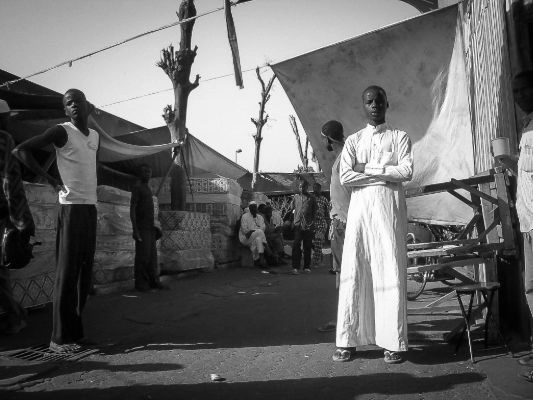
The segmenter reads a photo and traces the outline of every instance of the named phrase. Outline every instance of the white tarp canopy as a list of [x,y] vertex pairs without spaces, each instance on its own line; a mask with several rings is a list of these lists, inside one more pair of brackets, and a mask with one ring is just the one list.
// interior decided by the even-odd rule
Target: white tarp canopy
[[[366,126],[361,97],[362,91],[371,84],[382,86],[387,92],[390,105],[386,120],[393,126],[408,133],[413,143],[415,168],[413,180],[405,187],[414,188],[424,185],[469,177],[473,174],[474,168],[468,90],[462,34],[458,20],[458,6],[451,6],[410,19],[397,24],[272,65],[273,69],[294,107],[325,173],[330,176],[333,154],[327,151],[319,130],[324,122],[335,118],[343,123],[346,136]],[[448,193],[413,198],[408,200],[409,219],[444,224],[463,224],[470,221],[472,210]]]

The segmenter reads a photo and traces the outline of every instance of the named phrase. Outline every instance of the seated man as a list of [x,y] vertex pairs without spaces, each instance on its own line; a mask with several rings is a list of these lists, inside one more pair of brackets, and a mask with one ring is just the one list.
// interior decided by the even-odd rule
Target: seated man
[[268,263],[274,265],[278,265],[282,263],[281,260],[284,254],[284,247],[281,226],[276,226],[272,221],[272,207],[261,203],[258,208],[258,212],[263,218],[265,222],[265,234],[267,241],[267,247],[265,251]]
[[255,201],[251,201],[248,206],[249,212],[242,214],[239,232],[239,240],[243,245],[251,248],[254,264],[266,268],[267,265],[264,254],[267,241],[264,231],[265,231],[265,223],[263,217],[257,213],[257,204]]

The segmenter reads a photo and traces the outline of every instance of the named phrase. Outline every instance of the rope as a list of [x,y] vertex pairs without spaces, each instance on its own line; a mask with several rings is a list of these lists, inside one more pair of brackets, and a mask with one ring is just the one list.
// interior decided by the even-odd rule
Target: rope
[[148,35],[154,33],[179,25],[192,21],[199,18],[219,11],[224,10],[224,6],[219,8],[179,21],[164,25],[160,27],[142,33],[92,52],[70,60],[65,61],[26,76],[0,84],[0,87],[8,87],[13,84],[26,79],[42,74],[66,65],[70,67],[72,66],[73,62],[79,61],[105,51]]
[[[161,93],[171,91],[174,89],[169,87],[168,89],[164,89],[136,96],[106,104],[98,106],[98,108],[103,108],[122,103],[147,97]],[[221,75],[209,78],[202,80],[202,83],[223,78],[234,76],[234,73],[230,73]],[[244,73],[250,72],[255,70],[255,66],[254,68],[250,68],[242,71]],[[270,66],[270,64],[265,64],[258,67],[261,69],[266,68]]]

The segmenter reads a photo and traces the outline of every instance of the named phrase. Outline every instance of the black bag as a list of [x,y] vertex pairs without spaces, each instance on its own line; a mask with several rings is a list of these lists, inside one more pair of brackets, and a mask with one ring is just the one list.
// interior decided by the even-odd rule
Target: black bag
[[7,226],[2,228],[1,245],[1,265],[10,269],[21,269],[28,265],[33,257],[33,246],[42,244],[40,242],[32,243],[34,244],[29,243],[29,240],[25,240],[18,229],[12,226]]

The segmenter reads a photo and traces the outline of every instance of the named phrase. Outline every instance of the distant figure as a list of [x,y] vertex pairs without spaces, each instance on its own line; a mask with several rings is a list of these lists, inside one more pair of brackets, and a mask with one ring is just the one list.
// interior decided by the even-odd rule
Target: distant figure
[[319,266],[323,257],[322,250],[325,239],[328,226],[329,207],[329,203],[326,197],[322,193],[322,189],[320,184],[317,182],[313,184],[313,192],[316,202],[317,208],[315,216],[314,235],[312,243],[312,262],[315,267]]
[[249,212],[246,212],[242,215],[239,232],[239,241],[245,246],[250,248],[254,261],[254,265],[259,266],[265,269],[268,267],[265,257],[265,248],[267,244],[267,240],[264,232],[265,230],[265,223],[263,217],[258,214],[258,207],[256,201],[251,201],[248,205]]
[[135,261],[134,265],[135,289],[139,291],[147,291],[151,289],[162,289],[163,287],[159,280],[158,271],[158,264],[156,242],[161,236],[161,232],[159,228],[154,225],[154,210],[153,195],[150,187],[148,184],[152,174],[152,170],[148,164],[142,164],[139,168],[139,181],[133,186],[131,194],[130,211],[130,217],[133,231],[132,235],[135,242]]
[[348,361],[354,357],[356,346],[375,344],[384,349],[384,361],[389,364],[402,362],[401,352],[408,351],[406,286],[407,256],[406,252],[407,212],[402,183],[411,179],[413,171],[411,141],[406,133],[392,128],[384,121],[388,106],[387,95],[382,87],[371,86],[362,93],[363,107],[369,123],[366,127],[347,138],[341,155],[340,166],[340,180],[342,184],[352,189],[345,236],[340,281],[336,341],[337,349],[333,356],[333,361]]
[[312,242],[314,235],[314,230],[315,216],[317,207],[315,198],[308,191],[309,182],[302,180],[299,185],[299,194],[295,195],[291,204],[291,208],[294,212],[294,219],[293,223],[294,229],[294,239],[292,249],[292,260],[293,274],[300,274],[302,253],[301,247],[303,243],[304,272],[310,273]]
[[[16,147],[13,154],[32,171],[45,179],[58,192],[59,204],[56,240],[56,277],[54,290],[52,335],[50,345],[51,352],[68,353],[79,351],[87,340],[84,336],[82,321],[82,314],[90,290],[96,241],[97,213],[96,209],[97,195],[97,153],[99,146],[99,134],[88,127],[88,118],[94,107],[87,101],[84,93],[77,89],[68,89],[62,98],[65,112],[70,121],[50,128],[40,135],[31,138]],[[33,152],[50,146],[54,148],[61,182],[50,175],[42,168],[34,157]]]
[[[23,241],[29,243],[30,236],[34,235],[35,227],[25,194],[21,177],[20,168],[17,159],[12,156],[12,151],[15,147],[13,139],[7,131],[11,111],[9,105],[4,100],[0,100],[0,172],[2,183],[2,189],[0,193],[0,231],[3,232],[4,228],[9,225],[13,226],[19,230]],[[25,309],[14,299],[13,295],[9,269],[3,263],[3,256],[0,260],[0,306],[6,313],[5,319],[0,328],[0,332],[4,334],[16,334],[27,326]]]
[[[520,227],[523,237],[524,275],[525,295],[532,317],[533,315],[533,69],[516,75],[513,81],[513,89],[515,100],[519,106],[527,115],[523,123],[523,128],[519,146],[517,192],[517,196],[516,206]],[[519,363],[529,369],[521,375],[529,382],[533,382],[533,355],[531,353],[519,359]]]
[[284,254],[284,247],[283,243],[282,230],[281,226],[276,226],[272,221],[272,207],[265,204],[260,204],[258,207],[258,213],[262,216],[265,223],[265,234],[268,246],[265,251],[267,263],[271,265],[280,265],[282,262],[282,258]]
[[[341,184],[339,172],[340,157],[345,141],[342,123],[332,120],[327,122],[322,126],[321,133],[326,140],[326,149],[335,153],[336,157],[332,167],[330,186],[330,214],[331,222],[329,232],[329,237],[331,245],[331,272],[335,274],[336,288],[339,288],[341,266],[348,211],[350,203],[351,189]],[[334,331],[336,327],[336,321],[332,320],[318,328],[319,331],[324,332]]]

